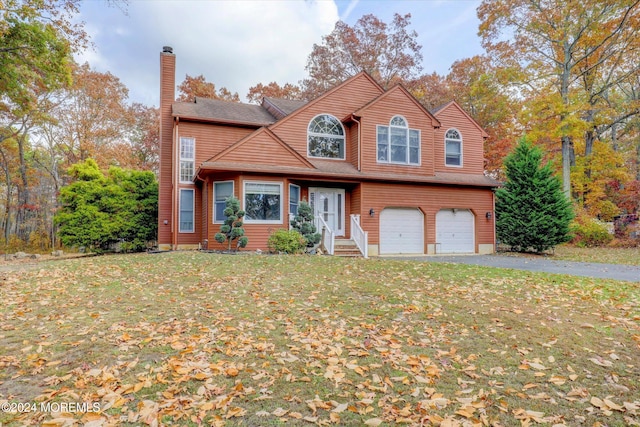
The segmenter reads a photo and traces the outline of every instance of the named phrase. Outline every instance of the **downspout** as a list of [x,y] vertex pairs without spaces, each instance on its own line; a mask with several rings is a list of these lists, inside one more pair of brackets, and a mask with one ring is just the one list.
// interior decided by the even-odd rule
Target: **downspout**
[[179,169],[178,165],[179,159],[179,152],[178,154],[179,147],[178,140],[179,134],[178,129],[179,121],[179,117],[175,117],[174,121],[173,150],[172,149],[173,155],[172,169],[173,177],[173,203],[171,224],[172,238],[172,250],[177,250],[177,241],[178,227],[177,225],[178,217],[179,189],[178,190],[179,178],[178,173]]
[[361,169],[361,124],[358,118],[353,114],[351,114],[351,119],[357,123],[358,124],[357,145],[358,150],[357,155],[358,159],[357,160],[357,169],[360,173]]
[[496,225],[496,221],[495,200],[495,188],[493,188],[492,191],[493,214],[492,223],[493,221],[493,231],[494,239],[493,237],[494,243],[494,253],[498,252],[497,251],[497,244]]

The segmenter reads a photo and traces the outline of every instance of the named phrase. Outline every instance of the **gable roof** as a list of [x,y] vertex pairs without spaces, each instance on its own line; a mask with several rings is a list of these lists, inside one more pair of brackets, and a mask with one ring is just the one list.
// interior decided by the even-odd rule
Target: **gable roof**
[[434,117],[440,115],[445,111],[451,108],[455,108],[471,122],[481,133],[483,138],[488,138],[489,136],[485,130],[478,124],[476,120],[467,113],[457,102],[453,100],[437,108],[432,110]]
[[[290,166],[310,168],[314,168],[314,165],[283,141],[269,129],[265,127],[262,127],[231,145],[205,162],[234,162],[252,164],[273,164],[272,156],[277,156],[280,166]],[[265,153],[269,152],[269,157],[261,156],[256,156],[257,149],[256,145],[260,146],[260,152]]]
[[[362,71],[357,74],[351,77],[339,84],[335,86],[316,98],[306,103],[300,107],[296,110],[296,114],[303,113],[307,109],[320,102],[324,99],[330,96],[336,92],[347,86],[351,84],[355,81],[360,79],[364,79],[370,83],[376,88],[378,89],[381,94],[384,93],[384,89],[365,71]],[[282,119],[284,120],[279,120],[277,126],[286,121],[294,115],[290,114]]]
[[353,113],[356,115],[359,115],[363,112],[377,103],[383,100],[391,94],[399,90],[421,110],[435,122],[433,127],[440,127],[441,123],[434,115],[415,99],[415,97],[408,92],[401,84],[397,84],[380,95]]
[[177,102],[172,105],[173,116],[184,119],[240,125],[253,126],[257,127],[270,125],[276,121],[276,118],[260,105],[257,105],[196,97],[194,102]]
[[294,100],[274,98],[264,96],[262,102],[262,107],[264,108],[275,117],[278,119],[285,117],[298,109],[308,102],[304,100]]

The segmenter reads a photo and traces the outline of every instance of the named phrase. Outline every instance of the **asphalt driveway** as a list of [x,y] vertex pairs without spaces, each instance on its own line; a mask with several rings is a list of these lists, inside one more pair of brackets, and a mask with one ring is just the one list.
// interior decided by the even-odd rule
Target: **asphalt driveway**
[[410,256],[401,258],[426,262],[443,262],[475,265],[513,269],[560,274],[635,282],[640,283],[640,266],[579,262],[552,260],[541,257],[530,258],[526,257],[498,255],[469,255],[433,256]]

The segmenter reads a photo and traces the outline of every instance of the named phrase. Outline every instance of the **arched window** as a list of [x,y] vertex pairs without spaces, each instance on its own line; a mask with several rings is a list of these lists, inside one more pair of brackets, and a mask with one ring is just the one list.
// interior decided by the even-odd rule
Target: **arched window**
[[445,164],[448,166],[462,166],[462,138],[460,133],[455,129],[449,129],[445,135]]
[[397,115],[390,120],[389,126],[377,126],[377,161],[380,163],[390,163],[420,165],[420,131],[416,129],[410,129],[406,120],[404,117]]
[[333,116],[327,114],[323,114],[317,116],[310,121],[308,128],[308,156],[313,157],[339,159],[345,159],[345,134],[343,126],[339,120]]

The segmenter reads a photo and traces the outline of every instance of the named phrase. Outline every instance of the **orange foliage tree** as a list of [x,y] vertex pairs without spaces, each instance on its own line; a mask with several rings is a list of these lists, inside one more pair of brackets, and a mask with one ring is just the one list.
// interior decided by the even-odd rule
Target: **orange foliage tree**
[[215,84],[206,81],[203,75],[193,77],[187,74],[184,81],[178,86],[179,95],[176,101],[187,102],[193,102],[196,96],[197,97],[237,102],[241,101],[237,93],[231,93],[227,88],[223,87],[219,89],[216,89]]

